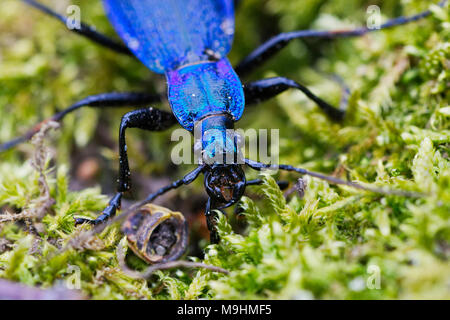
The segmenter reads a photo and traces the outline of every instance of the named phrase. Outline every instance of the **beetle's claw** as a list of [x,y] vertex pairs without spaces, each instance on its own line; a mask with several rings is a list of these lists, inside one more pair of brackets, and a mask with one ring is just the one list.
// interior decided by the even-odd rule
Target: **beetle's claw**
[[75,226],[80,225],[85,223],[94,224],[95,224],[94,222],[95,220],[84,218],[74,218],[75,222]]
[[102,223],[106,221],[110,218],[114,216],[115,216],[117,209],[120,209],[121,205],[122,192],[118,192],[110,201],[108,207],[106,207],[103,211],[101,215],[100,215],[95,219],[79,218],[75,218],[75,225],[84,224],[82,223],[87,223],[95,225]]

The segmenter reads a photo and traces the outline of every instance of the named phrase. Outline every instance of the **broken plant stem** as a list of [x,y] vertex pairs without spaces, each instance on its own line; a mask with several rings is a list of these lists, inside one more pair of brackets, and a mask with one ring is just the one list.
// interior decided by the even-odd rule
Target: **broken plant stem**
[[38,182],[39,188],[39,194],[38,198],[34,199],[18,214],[13,214],[7,211],[0,216],[0,223],[10,222],[11,221],[26,220],[36,218],[41,220],[44,216],[55,202],[55,201],[50,195],[50,187],[49,187],[45,171],[47,158],[49,151],[45,144],[45,137],[49,130],[59,128],[59,124],[53,121],[49,121],[42,126],[37,134],[33,137],[32,142],[35,148],[31,165],[39,174]]
[[218,272],[226,274],[229,274],[229,271],[219,267],[205,264],[197,262],[185,261],[181,260],[155,264],[150,266],[143,272],[138,272],[129,268],[126,264],[125,260],[126,250],[120,241],[117,247],[116,252],[117,258],[120,266],[123,271],[128,275],[133,278],[138,279],[146,279],[150,277],[154,272],[160,270],[164,270],[181,267],[192,268],[201,268],[210,270],[214,272]]

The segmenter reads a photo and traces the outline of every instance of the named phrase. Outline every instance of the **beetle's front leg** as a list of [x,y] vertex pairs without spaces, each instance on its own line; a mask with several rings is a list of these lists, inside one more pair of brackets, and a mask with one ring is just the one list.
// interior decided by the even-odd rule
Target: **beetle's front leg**
[[103,222],[115,215],[117,210],[120,209],[122,194],[131,189],[131,174],[129,166],[125,133],[127,128],[137,128],[152,131],[160,131],[168,128],[177,122],[176,120],[172,113],[171,113],[153,108],[146,108],[129,112],[122,117],[119,133],[119,175],[117,193],[110,201],[108,206],[97,219],[92,220],[83,218],[76,218],[74,223],[78,224],[85,223],[98,224]]

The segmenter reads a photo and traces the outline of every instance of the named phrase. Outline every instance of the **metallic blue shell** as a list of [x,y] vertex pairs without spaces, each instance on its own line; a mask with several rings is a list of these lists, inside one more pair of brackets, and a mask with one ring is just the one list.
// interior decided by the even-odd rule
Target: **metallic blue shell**
[[234,32],[234,9],[233,0],[103,0],[107,16],[120,36],[133,53],[150,69],[157,73],[164,73],[184,65],[209,60],[208,52],[219,58],[225,57],[231,48]]
[[244,110],[244,92],[239,78],[226,57],[216,62],[201,63],[187,66],[166,73],[168,84],[168,97],[172,110],[178,121],[185,129],[192,131],[196,122],[207,116],[215,114],[228,114],[235,122],[240,119]]

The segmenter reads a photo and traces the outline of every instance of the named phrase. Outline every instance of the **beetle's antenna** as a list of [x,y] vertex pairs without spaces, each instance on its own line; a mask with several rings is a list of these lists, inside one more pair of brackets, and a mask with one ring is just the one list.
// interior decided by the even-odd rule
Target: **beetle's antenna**
[[422,197],[425,195],[421,193],[399,190],[394,190],[383,188],[378,188],[374,187],[366,186],[353,182],[311,171],[301,168],[294,167],[290,165],[271,165],[262,163],[248,159],[244,159],[246,164],[253,169],[260,171],[266,169],[279,169],[287,171],[291,171],[325,180],[333,184],[346,185],[356,189],[368,191],[381,194],[390,195],[394,195],[406,197]]

